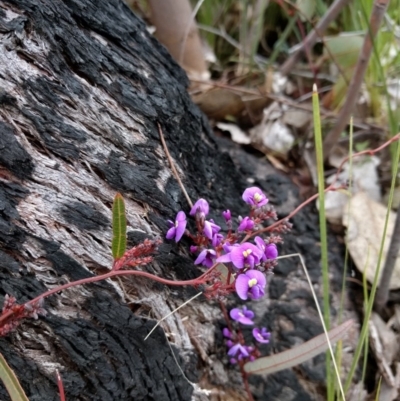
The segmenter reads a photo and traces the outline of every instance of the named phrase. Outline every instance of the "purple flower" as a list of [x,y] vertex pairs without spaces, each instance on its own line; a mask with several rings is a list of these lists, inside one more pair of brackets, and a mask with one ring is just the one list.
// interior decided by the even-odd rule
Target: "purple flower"
[[241,269],[246,266],[248,266],[253,269],[256,264],[258,264],[263,255],[262,251],[256,246],[250,243],[246,242],[238,246],[232,246],[227,254],[223,255],[217,259],[217,262],[225,263],[231,261],[236,268]]
[[250,187],[245,190],[242,196],[242,198],[246,203],[256,207],[260,207],[268,203],[268,200],[260,188],[256,187]]
[[197,246],[193,245],[191,245],[189,249],[191,253],[193,253],[197,252],[198,248]]
[[272,244],[266,244],[264,240],[260,237],[256,236],[254,240],[258,248],[263,252],[263,257],[260,259],[263,261],[274,259],[276,259],[278,255],[278,252],[276,244],[270,243]]
[[257,341],[261,343],[269,343],[271,335],[271,333],[267,331],[268,330],[264,327],[260,328],[254,328],[252,331],[253,336],[255,339]]
[[250,270],[245,273],[239,275],[236,279],[235,284],[235,288],[238,295],[241,299],[246,300],[249,296],[253,299],[261,298],[264,294],[264,289],[266,285],[266,279],[263,273],[256,270]]
[[239,232],[251,230],[254,228],[254,221],[249,218],[251,217],[245,216],[240,223],[238,230]]
[[278,252],[276,244],[272,243],[271,243],[266,246],[265,254],[268,260],[269,259],[276,259],[278,255]]
[[183,211],[179,211],[176,217],[175,223],[171,222],[173,221],[168,220],[170,227],[166,235],[166,239],[171,239],[175,238],[175,241],[178,242],[182,237],[185,231],[186,225],[187,224],[186,217],[185,213]]
[[211,240],[212,240],[214,234],[218,233],[220,231],[221,227],[215,224],[213,220],[212,219],[209,221],[205,221],[204,223],[203,234],[208,238]]
[[231,214],[230,210],[225,210],[227,211],[222,212],[222,214],[224,218],[227,223],[230,221],[231,221]]
[[214,248],[218,246],[224,238],[225,237],[221,234],[216,233],[216,234],[213,235],[212,241],[212,245]]
[[203,249],[205,250],[201,251],[194,263],[195,264],[201,264],[207,267],[207,268],[211,268],[214,264],[214,261],[216,256],[216,252],[213,250]]
[[205,217],[209,212],[209,205],[207,201],[203,199],[198,199],[200,200],[197,200],[191,209],[190,213],[188,213],[192,216],[196,216],[197,214],[200,218],[204,219]]
[[230,317],[234,320],[245,325],[253,325],[254,323],[251,319],[255,318],[254,317],[254,312],[250,310],[249,311],[245,305],[243,309],[235,308],[230,311]]
[[232,357],[236,357],[239,360],[249,356],[249,354],[245,346],[240,345],[242,344],[237,343],[230,348],[228,352],[228,355]]

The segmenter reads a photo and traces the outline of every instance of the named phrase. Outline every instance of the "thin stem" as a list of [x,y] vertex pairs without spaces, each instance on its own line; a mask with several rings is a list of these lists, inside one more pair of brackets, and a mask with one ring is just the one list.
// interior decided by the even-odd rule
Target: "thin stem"
[[190,206],[193,207],[193,204],[183,184],[177,171],[174,163],[172,159],[167,146],[165,140],[161,127],[159,123],[157,123],[161,142],[169,162],[172,170],[176,179],[177,180],[180,187]]
[[66,401],[64,388],[62,380],[60,374],[58,370],[56,370],[56,373],[57,383],[59,391],[60,401]]
[[[68,283],[57,287],[47,291],[27,302],[23,305],[32,305],[37,303],[41,300],[66,289],[77,286],[96,282],[119,276],[140,276],[148,278],[166,285],[176,286],[191,285],[195,286],[203,284],[207,281],[206,277],[209,273],[211,269],[195,279],[180,281],[175,281],[162,278],[147,272],[141,271],[126,270],[112,271],[108,273],[97,276],[90,277]],[[14,314],[13,311],[9,311],[0,316],[0,327],[3,322]]]

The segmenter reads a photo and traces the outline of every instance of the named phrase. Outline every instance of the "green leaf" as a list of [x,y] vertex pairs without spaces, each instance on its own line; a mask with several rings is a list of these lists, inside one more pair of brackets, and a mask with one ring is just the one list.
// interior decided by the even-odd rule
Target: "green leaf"
[[112,225],[113,230],[112,249],[112,254],[115,260],[119,259],[124,255],[126,248],[126,224],[125,205],[124,200],[121,194],[117,193],[114,200],[112,211],[113,216]]
[[310,21],[313,17],[315,13],[316,9],[316,0],[297,0],[296,4],[297,8],[298,9],[300,14],[300,18],[303,22]]
[[[329,348],[325,333],[322,334],[298,346],[277,354],[260,358],[252,362],[249,362],[244,365],[245,372],[251,374],[268,374],[276,372],[296,366],[304,362],[325,351]],[[343,338],[346,333],[353,324],[353,320],[348,320],[339,326],[329,331],[328,336],[331,343],[334,343]]]
[[0,354],[0,378],[3,382],[12,401],[29,401],[12,369],[8,365],[2,354]]

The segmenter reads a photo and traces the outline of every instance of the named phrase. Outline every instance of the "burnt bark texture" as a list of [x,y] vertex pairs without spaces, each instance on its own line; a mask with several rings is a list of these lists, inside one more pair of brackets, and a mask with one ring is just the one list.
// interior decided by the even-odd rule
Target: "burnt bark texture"
[[[255,163],[254,158],[215,139],[204,117],[187,94],[188,79],[163,47],[147,33],[145,26],[121,0],[1,0],[0,8],[0,295],[11,294],[22,303],[59,284],[106,272],[111,266],[111,205],[116,192],[122,192],[126,202],[129,244],[133,245],[147,238],[163,237],[167,228],[166,219],[173,219],[179,209],[188,210],[188,205],[172,173],[160,142],[157,125],[161,125],[174,162],[192,200],[202,197],[210,201],[213,217],[221,223],[220,212],[229,208],[235,213],[247,213],[240,200],[243,189],[250,184],[264,188],[282,217],[298,204],[297,191],[288,179],[276,173],[265,163]],[[26,319],[12,334],[0,339],[0,351],[16,373],[30,400],[59,400],[54,371],[60,370],[68,400],[246,400],[237,370],[229,369],[220,330],[224,323],[217,303],[197,299],[163,322],[148,340],[143,339],[156,322],[197,292],[190,288],[166,287],[142,278],[126,278],[70,289],[45,300],[47,315],[36,320]],[[274,333],[274,341],[264,351],[274,352],[309,339],[322,331],[308,289],[297,259],[282,261],[270,281],[268,298],[255,305],[261,319]],[[299,368],[300,375],[290,371],[250,381],[254,395],[261,400],[313,400],[324,382],[324,357],[318,357]],[[296,216],[294,229],[280,253],[303,252],[315,283],[320,280],[317,220],[309,209]],[[170,279],[191,279],[201,274],[188,251],[189,242],[185,240],[179,246],[168,241],[162,244],[153,263],[145,270]],[[333,241],[331,256],[333,285],[340,286],[340,246]],[[10,400],[5,389],[0,383],[0,400]],[[337,307],[333,292],[333,310]]]

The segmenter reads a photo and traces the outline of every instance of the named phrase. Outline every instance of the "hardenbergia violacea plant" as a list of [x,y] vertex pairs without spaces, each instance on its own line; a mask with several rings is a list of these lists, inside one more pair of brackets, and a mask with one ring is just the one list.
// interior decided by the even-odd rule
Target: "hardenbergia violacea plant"
[[[291,367],[303,362],[328,348],[327,336],[323,334],[291,350],[291,358],[286,352],[263,358],[256,344],[268,343],[271,335],[266,327],[254,327],[252,331],[254,344],[246,344],[241,329],[241,325],[254,325],[254,313],[246,306],[232,308],[228,313],[224,303],[229,295],[235,293],[238,300],[258,300],[264,296],[267,282],[278,259],[278,245],[283,241],[281,236],[292,227],[286,218],[278,222],[276,213],[261,189],[257,187],[250,187],[243,192],[242,199],[250,207],[248,216],[238,218],[236,225],[229,209],[222,214],[226,224],[225,231],[211,219],[207,220],[209,205],[205,199],[198,199],[189,212],[195,223],[196,231],[192,234],[188,229],[185,211],[179,211],[174,221],[169,221],[169,229],[166,234],[166,238],[178,242],[185,235],[189,237],[193,243],[189,250],[194,254],[194,264],[203,268],[204,272],[197,279],[182,281],[168,280],[143,271],[134,270],[136,266],[143,266],[151,263],[161,239],[147,240],[126,251],[126,225],[125,205],[122,195],[117,192],[113,205],[113,228],[112,253],[114,261],[110,272],[68,283],[50,290],[23,304],[18,304],[14,296],[6,295],[2,312],[0,316],[0,335],[4,336],[17,327],[24,318],[36,318],[40,315],[45,315],[44,299],[65,289],[118,276],[143,276],[166,285],[177,286],[190,285],[202,289],[206,298],[219,300],[226,325],[223,331],[230,363],[240,368],[249,401],[253,400],[247,379],[249,374],[265,374]],[[352,323],[347,322],[327,333],[331,343],[342,338]],[[0,378],[12,377],[9,367],[0,363]],[[15,394],[24,394],[17,381],[8,381],[11,385],[10,391],[15,390]],[[61,380],[58,375],[58,383],[61,400],[65,399]],[[13,401],[27,400],[23,398],[12,398]],[[271,225],[264,227],[268,221],[275,221]]]

